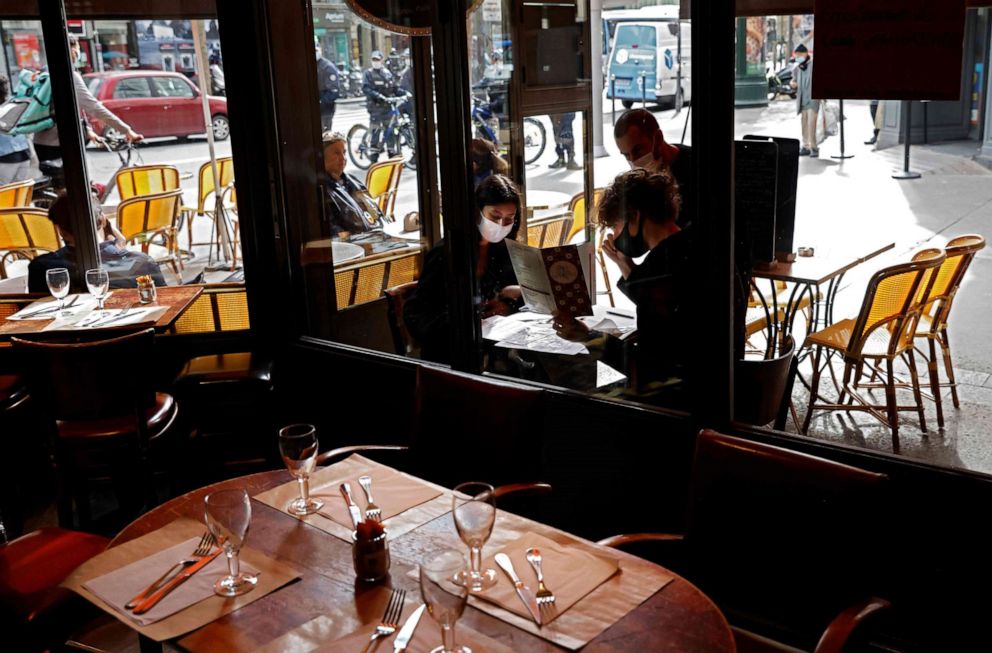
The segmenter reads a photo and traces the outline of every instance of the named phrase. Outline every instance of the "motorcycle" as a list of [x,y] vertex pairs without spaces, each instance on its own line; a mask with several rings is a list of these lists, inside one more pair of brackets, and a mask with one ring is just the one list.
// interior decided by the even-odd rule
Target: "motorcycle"
[[796,63],[791,59],[786,65],[773,73],[768,70],[768,100],[772,101],[776,99],[778,95],[785,95],[793,99],[796,99],[796,91],[790,85]]

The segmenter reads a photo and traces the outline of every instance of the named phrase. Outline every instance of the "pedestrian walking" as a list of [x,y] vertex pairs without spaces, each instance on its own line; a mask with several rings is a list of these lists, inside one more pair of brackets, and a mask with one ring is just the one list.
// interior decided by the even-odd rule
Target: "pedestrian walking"
[[[370,119],[370,129],[371,133],[369,155],[370,161],[376,162],[383,147],[381,143],[383,132],[390,118],[391,103],[396,101],[397,87],[397,80],[393,75],[384,65],[383,52],[376,50],[371,53],[371,67],[364,71],[362,88],[366,98],[366,106]],[[384,146],[389,149],[389,157],[398,155],[397,147],[398,141],[393,137]]]
[[547,166],[552,169],[559,169],[563,167],[569,170],[581,170],[582,166],[574,159],[574,147],[573,124],[575,116],[575,112],[550,115],[557,157],[556,161]]
[[802,144],[799,155],[814,158],[819,156],[816,134],[816,125],[820,102],[811,97],[813,66],[813,62],[808,50],[804,45],[800,43],[794,51],[796,66],[790,86],[796,90],[797,104],[797,112],[801,118]]
[[869,107],[870,114],[873,122],[873,134],[871,138],[864,143],[867,145],[875,145],[877,142],[878,136],[880,132],[880,128],[881,118],[879,114],[879,100],[871,100]]
[[341,92],[341,82],[340,73],[336,65],[322,55],[322,48],[315,37],[315,51],[317,62],[317,73],[320,111],[322,128],[323,132],[332,131],[332,124],[336,106],[336,102]]

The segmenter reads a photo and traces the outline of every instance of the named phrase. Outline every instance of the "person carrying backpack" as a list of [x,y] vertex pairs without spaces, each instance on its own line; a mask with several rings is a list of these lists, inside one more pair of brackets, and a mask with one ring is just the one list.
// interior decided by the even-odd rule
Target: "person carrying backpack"
[[[89,90],[85,81],[79,73],[74,69],[72,76],[76,100],[80,110],[90,117],[114,128],[124,135],[128,142],[137,142],[142,140],[143,136],[139,134],[96,99]],[[40,161],[48,161],[60,158],[61,154],[57,127],[53,125],[49,128],[36,133],[34,137],[34,147]],[[78,40],[75,36],[70,36],[69,41],[71,62],[74,68],[80,56],[80,52]],[[87,127],[87,135],[90,141],[100,138],[92,130]]]
[[[32,165],[31,144],[28,138],[21,134],[11,134],[0,132],[0,186],[30,178]],[[9,93],[9,79],[5,76],[0,74],[0,103],[5,102]]]

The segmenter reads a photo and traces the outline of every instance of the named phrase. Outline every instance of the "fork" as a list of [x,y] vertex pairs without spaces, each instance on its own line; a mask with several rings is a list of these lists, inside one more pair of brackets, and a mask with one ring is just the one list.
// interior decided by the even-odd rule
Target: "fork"
[[117,315],[111,316],[103,316],[94,321],[88,323],[84,326],[103,326],[117,321],[124,318],[133,307],[134,303],[132,302],[123,307]]
[[381,522],[381,509],[373,502],[371,483],[371,477],[367,476],[361,476],[358,480],[366,496],[367,502],[365,513],[366,520]]
[[542,568],[542,557],[538,549],[533,547],[527,550],[526,555],[528,561],[534,569],[538,582],[538,588],[536,594],[536,600],[539,606],[549,605],[554,603],[556,599],[553,593],[547,587],[544,582]]
[[400,618],[402,614],[405,598],[406,590],[398,589],[393,588],[382,619],[382,621],[371,635],[369,640],[363,648],[361,653],[366,653],[377,639],[393,634],[399,626]]
[[205,532],[191,556],[180,561],[167,570],[164,574],[124,605],[126,609],[131,610],[139,603],[158,589],[170,578],[176,573],[189,566],[195,563],[205,556],[209,554],[215,540],[213,535],[209,532]]

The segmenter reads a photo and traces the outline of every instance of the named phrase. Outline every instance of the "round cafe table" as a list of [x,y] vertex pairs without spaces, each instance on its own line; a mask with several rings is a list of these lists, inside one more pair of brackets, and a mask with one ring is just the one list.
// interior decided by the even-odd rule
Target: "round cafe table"
[[571,200],[572,196],[564,192],[548,190],[526,190],[526,196],[527,208],[531,210],[546,210],[567,207]]
[[[251,529],[245,545],[294,566],[302,572],[302,578],[173,642],[184,651],[247,651],[263,645],[319,617],[340,615],[343,606],[355,606],[364,592],[381,591],[377,586],[365,587],[355,582],[350,544],[254,499]],[[586,645],[582,651],[612,652],[677,651],[734,652],[734,639],[725,618],[711,600],[685,579],[673,574],[673,580]],[[259,473],[226,481],[189,492],[155,508],[127,526],[110,542],[112,547],[155,530],[180,517],[203,520],[203,498],[213,490],[244,487],[253,496],[293,480],[286,470]],[[449,512],[390,541],[392,565],[386,584],[408,590],[408,598],[420,599],[417,580],[409,574],[426,553],[451,544],[454,530]],[[551,652],[566,650],[470,606],[458,622],[517,651]],[[74,639],[107,651],[121,650],[130,638],[125,625],[105,615]],[[509,514],[508,519],[551,536],[561,531]],[[151,650],[157,645],[149,640],[142,642],[142,651]],[[381,610],[367,616],[368,623],[381,617]],[[632,557],[617,550],[620,557]]]

